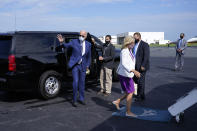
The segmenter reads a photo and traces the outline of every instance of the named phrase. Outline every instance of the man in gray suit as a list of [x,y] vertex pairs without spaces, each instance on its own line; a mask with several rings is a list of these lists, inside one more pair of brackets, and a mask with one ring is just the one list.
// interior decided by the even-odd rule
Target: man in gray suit
[[187,42],[184,38],[185,35],[183,34],[185,33],[181,33],[180,35],[180,39],[179,39],[175,42],[176,46],[175,49],[176,47],[176,52],[175,67],[175,71],[183,71],[184,59],[185,50],[187,46]]

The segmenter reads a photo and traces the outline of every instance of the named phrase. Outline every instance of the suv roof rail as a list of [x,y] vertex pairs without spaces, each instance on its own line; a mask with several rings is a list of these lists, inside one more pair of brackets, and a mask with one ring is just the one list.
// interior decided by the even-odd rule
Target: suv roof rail
[[58,33],[65,34],[79,34],[79,32],[67,31],[10,31],[6,32],[0,32],[0,35],[7,35],[22,34],[30,34],[34,33],[37,34],[41,33],[48,34],[54,34]]

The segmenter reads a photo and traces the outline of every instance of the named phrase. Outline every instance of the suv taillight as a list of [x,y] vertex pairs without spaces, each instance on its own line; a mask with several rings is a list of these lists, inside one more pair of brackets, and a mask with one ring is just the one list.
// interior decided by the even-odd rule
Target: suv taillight
[[8,65],[9,71],[16,71],[16,67],[15,56],[13,55],[9,55],[9,59],[8,57],[9,61],[9,67]]

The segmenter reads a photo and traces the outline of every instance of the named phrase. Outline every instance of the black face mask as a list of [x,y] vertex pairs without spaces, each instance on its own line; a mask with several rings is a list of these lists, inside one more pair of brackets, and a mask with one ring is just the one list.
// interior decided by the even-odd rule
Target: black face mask
[[139,41],[139,39],[135,39],[135,43],[138,43]]
[[108,45],[110,42],[111,41],[106,41],[104,42]]
[[183,36],[180,36],[181,39],[183,39]]

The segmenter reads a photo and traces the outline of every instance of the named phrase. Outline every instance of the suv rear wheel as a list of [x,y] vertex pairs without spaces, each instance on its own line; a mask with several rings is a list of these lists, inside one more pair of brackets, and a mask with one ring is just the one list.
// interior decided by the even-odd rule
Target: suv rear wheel
[[50,70],[52,71],[47,71],[42,74],[39,81],[39,92],[42,98],[43,97],[45,99],[49,99],[57,96],[59,92],[61,87],[60,74],[58,72],[54,71]]

